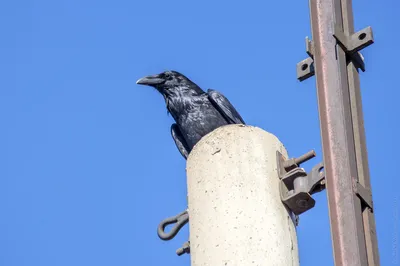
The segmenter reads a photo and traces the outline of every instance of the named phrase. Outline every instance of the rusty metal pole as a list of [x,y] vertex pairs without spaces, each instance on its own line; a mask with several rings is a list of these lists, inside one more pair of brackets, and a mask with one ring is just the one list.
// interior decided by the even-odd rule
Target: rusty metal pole
[[310,57],[298,64],[298,79],[302,81],[315,73],[316,77],[320,123],[325,170],[329,211],[335,266],[366,266],[379,265],[379,258],[374,217],[363,122],[358,68],[365,71],[363,59],[358,51],[373,43],[372,29],[368,27],[354,34],[352,7],[352,0],[310,0],[309,4],[310,8],[313,41],[306,39],[307,52]]
[[[371,199],[371,206],[367,206],[362,210],[363,220],[363,224],[365,232],[365,238],[369,265],[379,265],[379,258],[378,245],[376,233],[375,217],[374,217],[372,205],[372,196],[370,180],[368,158],[364,125],[359,75],[356,66],[351,59],[347,66],[349,88],[351,108],[353,128],[354,140],[356,154],[358,174],[358,182],[369,192]],[[354,34],[354,23],[352,5],[352,0],[342,0],[342,7],[343,25],[344,33],[349,36]]]

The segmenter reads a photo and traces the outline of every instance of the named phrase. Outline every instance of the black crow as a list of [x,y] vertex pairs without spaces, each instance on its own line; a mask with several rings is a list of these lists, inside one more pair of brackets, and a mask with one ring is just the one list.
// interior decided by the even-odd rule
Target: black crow
[[152,86],[163,95],[165,100],[167,109],[174,119],[176,123],[172,124],[171,129],[171,133],[177,147],[185,160],[194,146],[202,137],[221,126],[229,124],[245,124],[244,120],[224,95],[214,90],[208,89],[206,93],[197,85],[182,74],[176,71],[166,71],[156,75],[148,76],[138,79],[137,84]]

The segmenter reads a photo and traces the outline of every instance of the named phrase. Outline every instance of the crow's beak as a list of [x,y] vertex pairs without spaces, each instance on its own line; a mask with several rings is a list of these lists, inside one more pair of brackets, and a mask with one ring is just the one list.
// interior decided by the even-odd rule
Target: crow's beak
[[138,80],[137,80],[136,84],[144,85],[153,86],[161,84],[165,82],[165,80],[158,75],[150,75],[152,76],[147,76],[142,78]]

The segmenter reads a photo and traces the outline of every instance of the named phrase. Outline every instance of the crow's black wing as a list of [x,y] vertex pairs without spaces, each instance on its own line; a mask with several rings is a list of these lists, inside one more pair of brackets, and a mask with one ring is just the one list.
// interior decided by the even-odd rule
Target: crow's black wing
[[177,124],[172,124],[171,129],[171,133],[172,137],[174,140],[177,147],[181,154],[185,159],[186,160],[188,156],[189,152],[188,151],[188,146]]
[[227,119],[228,123],[233,124],[245,124],[244,120],[242,118],[235,108],[233,106],[226,97],[216,90],[208,89],[207,93],[209,99],[215,108]]

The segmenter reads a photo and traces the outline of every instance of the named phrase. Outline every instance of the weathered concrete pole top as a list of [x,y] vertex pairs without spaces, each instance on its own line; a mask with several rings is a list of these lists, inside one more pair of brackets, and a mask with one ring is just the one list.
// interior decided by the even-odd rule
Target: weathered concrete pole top
[[191,266],[238,265],[242,266],[269,265],[299,265],[296,229],[291,216],[280,199],[279,182],[277,167],[276,150],[287,156],[287,152],[284,146],[277,137],[257,127],[240,125],[229,125],[218,128],[201,139],[193,149],[187,161],[187,172],[191,259]]

